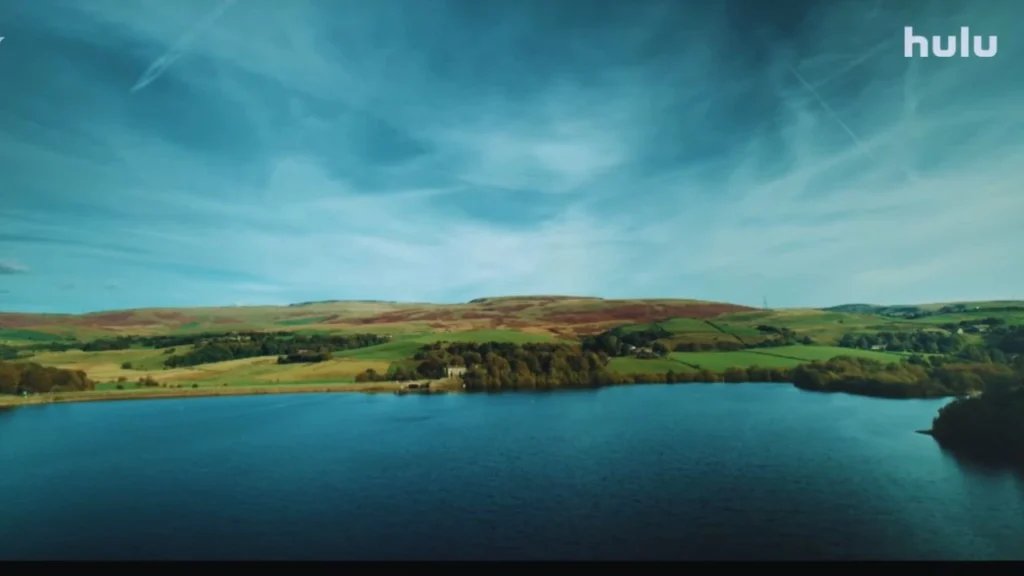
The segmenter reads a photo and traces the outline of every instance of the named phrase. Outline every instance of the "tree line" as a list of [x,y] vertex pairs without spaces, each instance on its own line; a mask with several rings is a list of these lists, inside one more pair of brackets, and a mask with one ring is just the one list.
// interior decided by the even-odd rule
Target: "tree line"
[[986,333],[983,337],[986,346],[992,349],[999,350],[1005,355],[1009,356],[1024,355],[1024,326],[998,326]]
[[609,357],[617,357],[633,355],[635,349],[647,348],[651,350],[654,355],[661,356],[668,355],[669,349],[658,340],[670,338],[673,334],[656,324],[641,330],[626,330],[626,327],[619,327],[611,329],[596,335],[584,336],[580,341],[580,346],[584,352],[603,354]]
[[[191,334],[167,335],[125,335],[101,338],[89,341],[81,341],[74,339],[67,339],[33,343],[16,347],[0,345],[0,354],[14,354],[35,351],[59,352],[71,350],[79,350],[90,352],[124,350],[134,348],[169,348],[181,346],[199,346],[223,341],[271,338],[282,341],[291,340],[312,345],[316,345],[325,340],[331,340],[337,336],[318,334],[305,335],[286,331],[263,332],[255,331],[207,332]],[[384,336],[358,334],[354,336],[373,336],[384,342],[391,338]],[[5,348],[9,348],[15,352],[7,352]]]
[[1011,464],[1024,469],[1024,375],[1014,385],[986,390],[980,397],[958,399],[943,407],[933,421],[930,433],[942,447],[979,459]]
[[1000,390],[1012,385],[1019,376],[1019,372],[1006,365],[987,363],[964,363],[953,360],[939,361],[935,365],[919,358],[912,362],[886,363],[864,358],[838,357],[829,360],[800,365],[792,371],[792,381],[795,386],[805,390],[835,392],[844,392],[868,396],[892,398],[921,398],[959,396],[987,390]]
[[876,346],[884,346],[886,350],[893,351],[913,352],[925,354],[942,354],[952,356],[968,362],[1011,364],[1016,356],[1024,354],[1024,326],[997,325],[983,336],[982,345],[975,345],[959,334],[920,330],[912,332],[892,332],[884,331],[873,334],[845,334],[837,344],[842,347],[868,349]]
[[95,383],[89,379],[84,371],[78,370],[71,370],[42,366],[36,363],[26,362],[6,362],[0,361],[0,394],[42,393],[93,390],[95,389]]
[[330,335],[322,334],[305,335],[286,332],[282,333],[269,333],[251,332],[208,340],[196,345],[187,352],[171,355],[164,361],[164,365],[170,368],[189,366],[263,356],[279,356],[278,363],[309,362],[324,361],[331,358],[331,352],[360,348],[382,344],[390,340],[388,337],[374,334]]
[[1002,364],[965,362],[956,359],[915,355],[902,362],[885,363],[863,358],[843,357],[801,365],[795,368],[730,367],[719,374],[706,369],[623,374],[610,370],[609,355],[569,344],[439,343],[422,347],[414,356],[415,366],[398,366],[388,375],[369,370],[358,376],[357,381],[428,379],[444,378],[447,366],[466,366],[462,380],[467,390],[523,390],[596,387],[616,384],[709,382],[787,382],[806,390],[849,393],[888,398],[921,398],[955,396],[1007,387],[1024,367],[1024,358],[1017,368]]
[[960,351],[967,345],[967,341],[962,336],[942,332],[917,330],[912,332],[899,332],[883,331],[872,334],[844,334],[836,344],[841,347],[864,349],[869,349],[875,346],[884,346],[887,350],[936,354],[954,354]]

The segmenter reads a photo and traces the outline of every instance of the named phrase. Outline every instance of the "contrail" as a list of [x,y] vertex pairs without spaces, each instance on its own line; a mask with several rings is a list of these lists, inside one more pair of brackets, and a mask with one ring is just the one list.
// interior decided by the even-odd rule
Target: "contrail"
[[844,75],[861,64],[885,50],[890,49],[893,43],[892,41],[886,41],[869,50],[853,61],[849,63],[837,72],[818,83],[819,87],[823,86]]
[[172,46],[170,50],[151,64],[133,86],[129,92],[134,93],[144,88],[161,76],[173,63],[183,55],[185,50],[201,32],[214,23],[235,0],[224,0],[220,5],[208,14],[188,31]]
[[813,86],[804,79],[792,66],[787,66],[793,75],[812,93],[823,108],[829,113],[851,138],[857,146],[869,154],[871,152],[867,152],[859,138],[828,104],[824,100]]

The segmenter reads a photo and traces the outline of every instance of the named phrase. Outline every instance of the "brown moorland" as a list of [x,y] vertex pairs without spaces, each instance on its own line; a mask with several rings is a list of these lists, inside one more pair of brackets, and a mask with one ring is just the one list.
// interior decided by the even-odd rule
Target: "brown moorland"
[[600,332],[610,326],[625,323],[644,323],[670,318],[710,319],[731,312],[754,311],[751,307],[725,303],[681,299],[621,300],[580,297],[538,296],[524,297],[484,298],[461,304],[418,304],[375,302],[329,302],[284,306],[269,306],[107,311],[81,315],[0,313],[0,329],[18,329],[66,335],[87,335],[93,337],[118,334],[137,334],[142,335],[184,332],[218,331],[228,327],[240,330],[261,330],[400,331],[402,325],[418,325],[424,329],[438,331],[455,331],[504,328],[569,337]]

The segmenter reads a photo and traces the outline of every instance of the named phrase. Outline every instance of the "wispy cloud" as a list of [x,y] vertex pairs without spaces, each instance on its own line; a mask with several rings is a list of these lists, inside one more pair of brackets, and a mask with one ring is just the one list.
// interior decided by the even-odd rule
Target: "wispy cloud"
[[[609,296],[681,296],[789,306],[863,301],[900,302],[1006,297],[1024,281],[1014,247],[1024,244],[1024,197],[1018,190],[1024,158],[1023,80],[1012,66],[1022,55],[1012,39],[1013,8],[995,3],[819,3],[763,9],[751,3],[555,1],[492,2],[395,0],[372,2],[237,2],[226,11],[199,0],[132,2],[100,0],[59,9],[41,0],[1,20],[13,30],[0,53],[0,154],[11,167],[0,173],[0,249],[34,266],[7,307],[78,310],[137,306],[288,302],[337,298],[458,301],[486,294],[563,293]],[[902,28],[909,23],[923,34],[944,34],[969,24],[974,33],[1001,35],[997,58],[907,60],[902,55]],[[74,278],[76,290],[60,292],[61,278]],[[109,277],[122,279],[121,290],[109,290]]]
[[223,0],[214,10],[210,12],[192,27],[164,54],[151,64],[131,88],[133,93],[146,87],[158,78],[177,60],[184,54],[188,46],[193,42],[197,35],[213,24],[235,0]]
[[0,275],[9,275],[26,273],[30,270],[25,266],[17,262],[8,260],[9,261],[0,261]]

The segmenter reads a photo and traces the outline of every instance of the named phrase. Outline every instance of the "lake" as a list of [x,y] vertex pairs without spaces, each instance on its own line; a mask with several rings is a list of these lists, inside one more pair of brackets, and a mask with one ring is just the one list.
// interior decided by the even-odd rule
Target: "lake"
[[1024,559],[1024,480],[1012,473],[960,463],[915,429],[928,428],[943,400],[889,400],[806,392],[780,384],[688,384],[638,386],[546,393],[415,396],[344,394],[289,395],[61,404],[0,411],[0,559],[782,559]]

